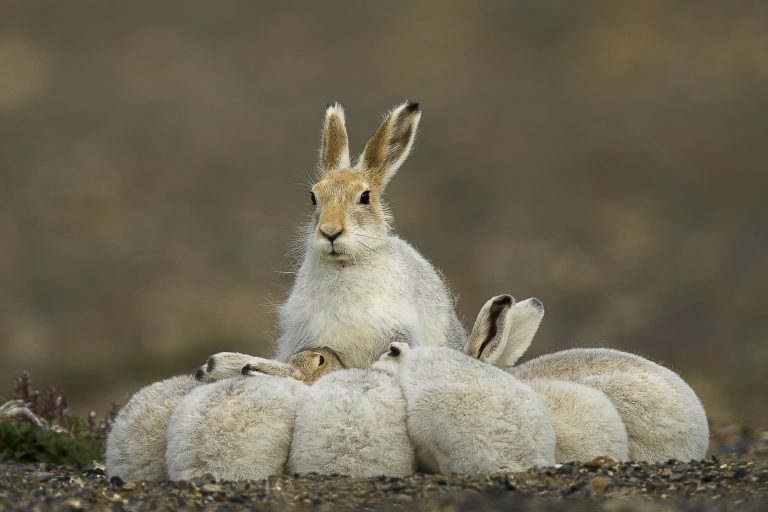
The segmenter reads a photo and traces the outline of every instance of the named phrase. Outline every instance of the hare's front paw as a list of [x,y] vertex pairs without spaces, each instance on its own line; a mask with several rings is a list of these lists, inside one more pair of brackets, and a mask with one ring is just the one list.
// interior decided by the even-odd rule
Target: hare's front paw
[[246,354],[230,352],[220,352],[209,357],[206,363],[197,370],[195,374],[196,380],[206,383],[242,375],[243,367],[255,358]]

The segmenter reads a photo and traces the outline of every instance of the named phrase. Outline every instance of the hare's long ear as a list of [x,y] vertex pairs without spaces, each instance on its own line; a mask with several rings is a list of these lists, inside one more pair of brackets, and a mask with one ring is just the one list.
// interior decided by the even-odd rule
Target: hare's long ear
[[366,145],[364,150],[355,167],[367,173],[372,186],[383,189],[402,164],[410,152],[416,133],[421,114],[418,103],[405,102],[388,113],[382,123]]
[[538,298],[529,298],[514,305],[511,312],[511,328],[507,342],[502,354],[496,362],[496,366],[501,367],[511,366],[527,351],[541,323],[545,313],[543,304]]
[[487,301],[479,313],[467,343],[465,351],[469,356],[490,364],[494,364],[504,351],[510,331],[511,323],[511,311],[513,310],[514,300],[510,295],[499,295]]
[[345,123],[345,115],[342,107],[338,102],[332,101],[326,107],[320,152],[320,171],[324,173],[339,168],[347,168],[351,167],[348,139]]

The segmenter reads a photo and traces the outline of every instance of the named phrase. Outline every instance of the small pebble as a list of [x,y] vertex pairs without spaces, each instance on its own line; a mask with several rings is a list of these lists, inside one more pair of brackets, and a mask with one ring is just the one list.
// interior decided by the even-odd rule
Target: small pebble
[[53,474],[49,472],[43,471],[33,471],[26,476],[27,480],[34,481],[44,482],[49,480],[53,478]]

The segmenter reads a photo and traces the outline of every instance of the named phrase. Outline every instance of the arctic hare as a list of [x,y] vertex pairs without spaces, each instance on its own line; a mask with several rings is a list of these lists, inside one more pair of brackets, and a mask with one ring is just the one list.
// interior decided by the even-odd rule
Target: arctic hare
[[555,434],[544,402],[529,386],[497,368],[474,359],[459,351],[445,347],[409,347],[406,343],[394,342],[373,368],[389,372],[397,378],[405,396],[407,425],[421,469],[432,472],[449,473],[469,473],[519,471],[532,467],[555,464]]
[[[629,460],[655,462],[663,462],[670,459],[687,460],[704,458],[708,447],[709,432],[705,411],[694,391],[673,371],[634,354],[606,348],[577,348],[544,355],[517,366],[511,366],[528,348],[544,314],[543,305],[536,299],[527,299],[536,302],[535,309],[528,305],[520,311],[514,311],[526,302],[517,303],[512,310],[510,333],[505,348],[486,351],[481,358],[477,355],[478,339],[485,325],[479,316],[479,334],[477,321],[467,348],[468,354],[500,367],[524,381],[531,383],[536,390],[547,398],[556,431],[566,422],[584,415],[580,413],[575,416],[567,409],[586,410],[583,405],[559,397],[563,384],[552,385],[553,380],[584,385],[601,392],[610,400],[621,418],[627,435]],[[612,445],[608,439],[618,440],[615,424],[613,429],[602,429],[603,434],[609,434],[609,439],[592,438],[591,445],[598,449],[602,446],[620,446],[621,442]],[[520,331],[516,329],[515,318],[522,319]],[[559,403],[564,408],[561,415],[553,403]],[[573,398],[576,387],[566,392]],[[618,460],[623,458],[607,453],[602,453]],[[580,447],[587,448],[588,444],[578,443]],[[559,440],[564,440],[561,432]]]
[[106,471],[109,476],[118,476],[127,481],[160,480],[169,478],[165,463],[166,441],[166,431],[170,416],[177,405],[189,392],[199,385],[191,376],[178,376],[152,384],[141,389],[120,409],[107,438],[105,461]]
[[209,358],[206,364],[198,369],[195,377],[198,381],[207,383],[241,375],[254,375],[260,373],[297,379],[310,384],[325,374],[340,369],[344,367],[336,353],[325,347],[318,347],[312,350],[303,351],[289,357],[287,362],[283,362],[231,352],[223,352]]
[[541,379],[557,379],[579,383],[601,391],[608,397],[616,408],[626,428],[629,446],[629,460],[660,463],[672,459],[685,461],[705,458],[709,442],[709,430],[705,411],[700,401],[690,386],[671,370],[634,354],[603,348],[577,348],[544,355],[528,361],[518,366],[507,367],[506,371],[522,380]]
[[297,408],[302,399],[306,385],[298,380],[263,374],[249,377],[237,377],[197,387],[179,402],[168,422],[166,460],[169,478],[173,480],[185,480],[208,473],[219,479],[233,480],[262,479],[283,473],[288,459]]
[[[520,379],[527,384],[542,398],[548,409],[556,439],[555,461],[559,463],[589,461],[600,455],[621,461],[628,459],[628,444],[626,430],[617,410],[604,393],[577,383],[551,379]],[[467,354],[489,364],[498,364],[503,361],[516,361],[529,346],[543,318],[544,312],[543,303],[534,297],[517,303],[508,295],[500,295],[489,300],[481,309],[469,338],[466,349]]]
[[[304,244],[304,254],[289,297],[278,309],[281,334],[277,342],[277,360],[286,361],[292,354],[317,347],[326,347],[334,351],[346,367],[367,367],[381,355],[392,341],[403,341],[412,345],[448,346],[462,350],[467,336],[455,313],[453,300],[439,272],[408,243],[392,233],[390,212],[383,201],[383,194],[387,184],[407,158],[414,141],[421,114],[418,103],[403,103],[389,112],[355,163],[351,161],[343,107],[333,101],[326,109],[321,142],[318,181],[311,187],[312,219],[307,228]],[[216,353],[210,360],[216,366],[225,367],[218,359],[228,357]],[[233,375],[231,370],[227,375],[211,373],[210,378],[214,380]],[[279,376],[280,367],[273,367]]]
[[415,454],[407,431],[405,411],[405,400],[399,385],[390,374],[369,369],[347,369],[334,372],[321,378],[307,389],[297,411],[288,468],[293,473],[345,474],[354,477],[370,477],[382,475],[400,477],[412,474],[416,470]]

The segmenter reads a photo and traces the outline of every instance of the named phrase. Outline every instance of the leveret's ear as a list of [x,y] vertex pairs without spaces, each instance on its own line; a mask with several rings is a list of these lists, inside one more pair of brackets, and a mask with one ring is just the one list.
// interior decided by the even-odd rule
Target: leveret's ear
[[309,363],[311,368],[316,371],[325,366],[327,361],[324,355],[318,352],[309,352],[310,356]]
[[410,347],[407,343],[401,342],[392,342],[389,347],[387,355],[392,358],[398,358],[405,352],[409,351]]
[[496,362],[496,366],[501,367],[511,366],[527,351],[542,321],[545,312],[543,304],[538,298],[530,298],[523,301],[516,303],[512,309],[511,316],[511,323],[512,325],[506,345],[501,356]]
[[320,170],[324,173],[334,169],[351,167],[348,139],[345,123],[345,116],[343,108],[338,102],[331,101],[326,108],[322,136],[320,152]]
[[468,355],[490,364],[494,364],[504,351],[512,324],[510,319],[515,299],[509,295],[499,295],[487,301],[479,313],[469,338],[465,351]]
[[414,140],[421,115],[419,104],[405,102],[388,113],[382,123],[366,145],[364,150],[355,167],[366,173],[372,185],[383,189],[402,164],[409,154]]

